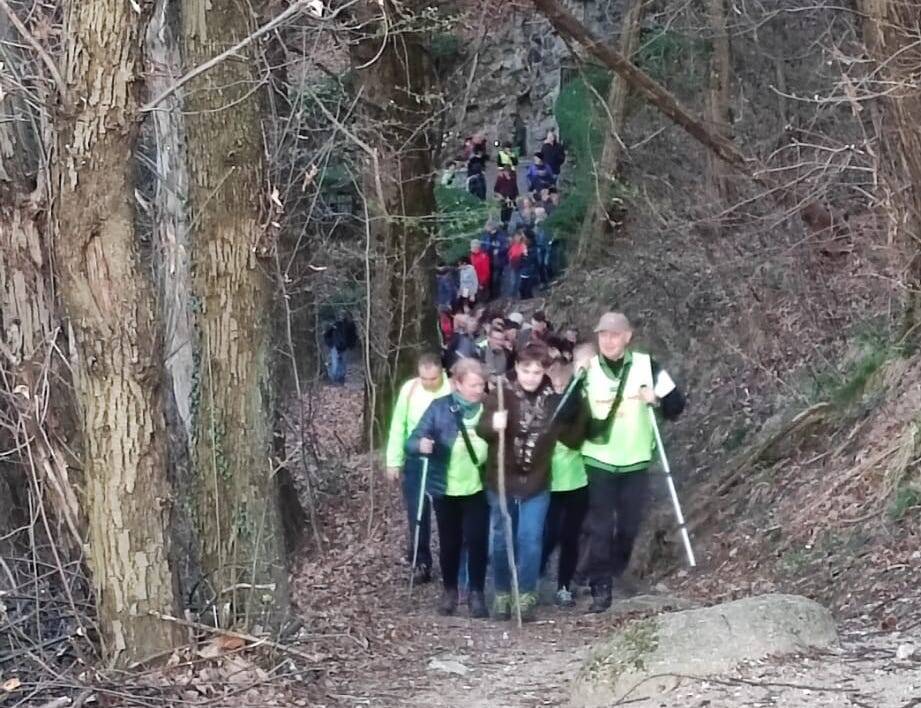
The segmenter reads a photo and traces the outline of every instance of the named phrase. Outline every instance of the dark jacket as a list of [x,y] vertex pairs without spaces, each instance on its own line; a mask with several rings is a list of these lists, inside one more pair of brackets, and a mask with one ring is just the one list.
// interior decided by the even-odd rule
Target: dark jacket
[[[577,448],[579,441],[574,438],[580,433],[575,426],[579,409],[578,397],[572,397],[551,428],[550,421],[561,399],[561,395],[555,393],[549,379],[545,379],[535,393],[526,393],[516,382],[505,380],[504,385],[504,404],[508,414],[508,423],[506,432],[505,465],[506,492],[509,497],[522,500],[530,498],[548,489],[553,450],[558,439]],[[498,434],[493,428],[493,415],[498,407],[498,393],[494,391],[487,396],[483,414],[477,426],[477,434],[489,444],[486,466],[486,484],[491,491],[498,492]]]
[[492,265],[494,269],[498,267],[503,266],[507,263],[509,242],[506,234],[503,230],[499,229],[492,233],[486,231],[481,239],[481,246],[490,253],[492,260]]
[[447,345],[443,360],[444,368],[449,371],[459,358],[478,358],[478,351],[474,339],[468,334],[461,332],[455,332]]
[[324,334],[324,342],[327,347],[336,349],[337,351],[342,352],[354,348],[357,343],[357,330],[355,324],[349,319],[338,319],[328,327]]
[[518,198],[519,194],[516,175],[507,175],[503,172],[498,175],[494,185],[494,192],[508,200],[513,202]]
[[436,306],[451,308],[457,299],[457,285],[452,270],[446,267],[436,268]]
[[544,161],[555,175],[559,175],[561,168],[564,163],[566,158],[565,149],[560,142],[548,143],[550,142],[544,142],[541,147],[540,151]]
[[[428,438],[434,441],[434,449],[430,457],[426,484],[426,492],[436,497],[443,496],[447,487],[447,472],[455,442],[460,432],[458,420],[460,414],[451,394],[434,400],[421,418],[419,423],[405,444],[405,451],[408,455],[407,464],[420,465],[419,441],[423,438]],[[484,461],[477,460],[481,467]],[[464,448],[464,454],[468,454]]]

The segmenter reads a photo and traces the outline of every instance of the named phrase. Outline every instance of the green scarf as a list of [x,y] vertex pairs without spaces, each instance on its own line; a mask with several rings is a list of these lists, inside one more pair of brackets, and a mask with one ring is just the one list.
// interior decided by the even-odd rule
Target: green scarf
[[453,401],[459,410],[463,418],[468,420],[476,416],[479,411],[482,404],[481,402],[472,403],[463,398],[456,392],[452,392]]

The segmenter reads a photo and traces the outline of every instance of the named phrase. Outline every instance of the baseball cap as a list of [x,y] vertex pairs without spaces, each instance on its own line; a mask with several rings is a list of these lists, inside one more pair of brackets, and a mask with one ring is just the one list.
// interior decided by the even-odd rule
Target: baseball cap
[[625,332],[633,330],[627,317],[621,313],[617,312],[609,312],[602,315],[594,329],[595,333],[604,331],[611,332]]
[[513,322],[517,323],[519,325],[523,324],[524,318],[522,314],[518,312],[514,312],[508,315],[508,319]]

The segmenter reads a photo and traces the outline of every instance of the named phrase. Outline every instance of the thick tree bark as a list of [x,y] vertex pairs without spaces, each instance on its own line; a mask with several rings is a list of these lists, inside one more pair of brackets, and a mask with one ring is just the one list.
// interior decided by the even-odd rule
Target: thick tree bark
[[[608,232],[607,224],[611,221],[611,213],[615,205],[611,203],[622,151],[621,135],[624,126],[626,102],[630,89],[628,82],[621,75],[615,74],[608,91],[606,111],[608,118],[601,159],[595,168],[596,197],[584,219],[574,263],[579,266],[590,263],[599,255]],[[638,45],[645,0],[631,0],[623,16],[620,51],[624,57],[631,58]]]
[[430,95],[436,80],[421,32],[412,32],[415,11],[422,11],[428,4],[419,0],[401,3],[384,2],[389,26],[398,21],[404,29],[387,34],[381,21],[381,8],[376,1],[362,0],[357,12],[366,23],[363,35],[351,46],[352,61],[359,77],[364,114],[373,127],[363,191],[368,207],[368,296],[372,385],[375,391],[375,415],[379,424],[385,421],[400,384],[411,374],[418,351],[436,347],[436,324],[432,293],[434,261],[433,236],[435,206],[430,142],[427,130],[432,112]]
[[64,31],[64,74],[74,107],[57,115],[55,160],[56,222],[54,249],[63,303],[73,331],[75,384],[83,427],[85,500],[89,529],[89,552],[104,650],[114,663],[124,663],[167,650],[182,638],[175,627],[150,614],[176,612],[173,583],[168,565],[168,522],[171,491],[167,479],[167,452],[160,383],[161,352],[153,287],[140,262],[135,230],[134,161],[138,132],[138,75],[144,70],[140,51],[148,13],[120,0],[87,0],[69,4]]
[[556,0],[532,0],[535,6],[561,34],[579,43],[585,50],[623,78],[629,85],[671,120],[682,128],[692,137],[714,153],[717,157],[757,182],[764,184],[765,180],[756,173],[757,163],[744,155],[732,141],[711,128],[695,116],[686,108],[664,87],[632,63],[621,53],[606,45],[575,18]]
[[[45,509],[60,527],[55,539],[68,551],[78,551],[83,546],[81,513],[61,437],[73,433],[71,399],[60,382],[68,378],[54,349],[59,325],[53,302],[52,279],[47,238],[47,214],[45,208],[48,175],[41,170],[43,132],[47,132],[47,120],[33,107],[34,96],[43,95],[45,85],[31,78],[42,72],[31,55],[18,49],[21,39],[6,13],[0,13],[0,59],[11,80],[0,93],[0,113],[7,118],[0,122],[0,367],[5,372],[1,382],[7,390],[6,420],[0,438],[4,450],[18,451],[9,468],[4,508],[17,512],[13,502],[21,496],[30,479],[47,503]],[[5,528],[4,535],[13,529],[4,522],[13,520],[0,515],[0,530]],[[18,509],[24,519],[28,510]],[[46,409],[49,398],[55,404]]]
[[[228,59],[188,84],[185,99],[195,323],[201,347],[193,416],[193,459],[197,491],[196,512],[200,538],[202,568],[219,608],[231,611],[222,622],[273,625],[288,611],[287,576],[278,497],[273,467],[271,311],[271,281],[264,268],[273,252],[270,244],[259,85],[252,59],[244,49],[242,58]],[[184,54],[188,70],[222,52],[249,34],[251,18],[246,4],[233,0],[184,0],[182,17]]]
[[[708,117],[711,124],[711,128],[726,138],[730,138],[730,109],[731,49],[728,31],[725,0],[708,0],[708,11],[712,42],[712,49],[709,68],[709,88],[707,100]],[[715,198],[723,203],[731,199],[729,173],[726,167],[712,152],[708,152],[708,176]]]
[[899,2],[895,0],[861,0],[859,7],[863,14],[863,31],[868,53],[876,63],[876,69],[870,73],[870,91],[886,95],[880,99],[882,157],[888,196],[887,200],[899,236],[907,247],[910,255],[905,279],[910,291],[907,314],[904,324],[906,331],[913,331],[921,320],[921,240],[921,131],[917,128],[921,120],[921,86],[918,82],[918,70],[921,65],[921,47],[918,43],[918,8],[916,3]]

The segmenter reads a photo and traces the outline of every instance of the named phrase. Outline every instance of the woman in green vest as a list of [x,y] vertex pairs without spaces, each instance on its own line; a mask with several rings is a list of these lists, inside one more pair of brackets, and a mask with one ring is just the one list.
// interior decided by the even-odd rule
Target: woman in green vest
[[685,399],[669,375],[648,355],[629,348],[634,331],[627,317],[620,313],[608,312],[601,317],[596,328],[599,354],[589,361],[583,389],[584,402],[589,416],[588,435],[581,449],[588,479],[589,505],[587,521],[590,543],[588,558],[588,568],[593,600],[589,612],[603,612],[611,606],[613,584],[627,569],[633,548],[650,496],[648,469],[653,458],[655,443],[649,412],[650,405],[668,420],[677,417],[684,408]]
[[432,498],[439,535],[443,595],[438,607],[439,614],[454,615],[458,604],[458,581],[462,547],[467,550],[469,587],[468,605],[471,617],[486,618],[488,614],[483,594],[488,552],[488,526],[489,510],[481,475],[481,467],[486,458],[488,444],[476,434],[476,427],[483,413],[482,401],[485,390],[485,375],[480,361],[463,357],[452,368],[453,393],[433,400],[404,446],[408,454],[427,456],[429,461],[426,489]]

